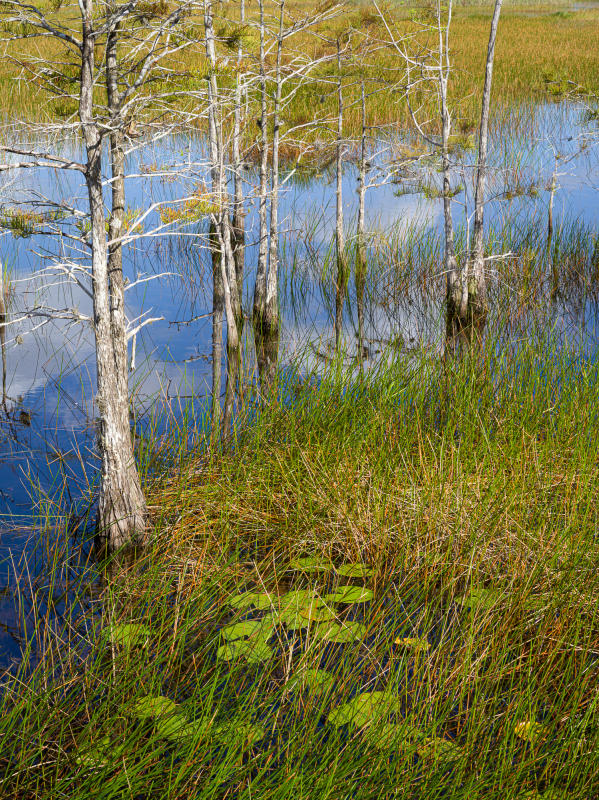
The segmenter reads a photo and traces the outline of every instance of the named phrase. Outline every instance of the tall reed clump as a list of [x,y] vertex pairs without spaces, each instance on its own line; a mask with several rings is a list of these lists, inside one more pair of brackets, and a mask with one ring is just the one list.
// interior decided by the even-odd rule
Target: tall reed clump
[[[325,375],[288,374],[271,406],[252,412],[225,453],[177,458],[177,469],[148,484],[154,515],[154,545],[139,560],[95,567],[95,581],[82,583],[61,624],[46,632],[39,666],[3,680],[0,722],[0,791],[3,798],[319,798],[596,798],[599,788],[597,689],[599,640],[597,556],[598,471],[595,454],[599,422],[594,407],[599,383],[598,364],[557,339],[532,334],[528,342],[511,346],[488,340],[485,352],[453,363],[426,356],[387,358],[378,369],[355,378],[334,365]],[[68,571],[58,555],[44,596],[55,603]],[[28,612],[27,619],[42,628],[42,615]]]

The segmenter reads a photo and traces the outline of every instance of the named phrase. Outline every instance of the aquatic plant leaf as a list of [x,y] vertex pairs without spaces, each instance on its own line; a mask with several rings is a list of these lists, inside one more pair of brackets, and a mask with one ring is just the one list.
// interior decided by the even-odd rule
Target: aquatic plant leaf
[[263,627],[263,620],[247,620],[245,621],[233,623],[221,629],[220,633],[225,640],[230,641],[246,637],[250,637],[257,634]]
[[418,755],[425,761],[430,762],[436,762],[442,765],[449,765],[458,760],[461,754],[461,747],[453,742],[441,737],[427,737],[422,744],[418,745],[417,750]]
[[327,596],[326,599],[332,602],[340,602],[350,604],[361,603],[369,601],[374,597],[372,590],[361,586],[345,585],[337,588],[335,592]]
[[260,663],[268,660],[273,657],[273,651],[263,639],[247,641],[246,644],[243,655],[248,663]]
[[[334,612],[331,613],[323,599],[318,597],[312,592],[302,592],[298,591],[285,604],[284,608],[278,615],[278,621],[287,625],[288,629],[295,630],[307,627],[311,620],[329,618],[330,613],[334,616]],[[320,617],[319,609],[325,609]]]
[[297,630],[308,627],[310,621],[300,615],[300,609],[297,610],[293,609],[288,609],[281,612],[278,617],[279,622],[286,625],[291,630]]
[[314,694],[325,694],[331,691],[335,684],[335,677],[330,673],[321,669],[310,668],[304,670],[298,675],[293,676],[287,685],[289,689],[308,689]]
[[276,599],[276,595],[272,595],[265,593],[247,591],[240,594],[231,596],[227,600],[228,605],[241,610],[249,608],[253,606],[259,610],[265,610],[271,607]]
[[298,611],[308,605],[314,600],[322,603],[321,599],[316,595],[315,591],[310,589],[302,589],[300,590],[294,590],[282,595],[278,598],[280,613],[289,610],[294,610]]
[[338,727],[347,724],[360,728],[384,720],[392,714],[399,711],[399,699],[388,692],[376,691],[362,693],[330,712],[327,719],[332,724]]
[[497,605],[503,594],[502,590],[494,588],[475,587],[471,587],[465,594],[458,599],[463,608],[468,608],[472,611],[483,610],[488,610]]
[[343,644],[353,642],[360,641],[365,638],[367,630],[365,624],[355,621],[347,621],[343,622],[323,622],[314,629],[313,634],[316,638],[325,639],[333,643]]
[[331,562],[316,556],[298,557],[290,562],[290,566],[292,569],[307,572],[314,572],[330,570],[334,567]]
[[100,632],[100,637],[105,643],[109,642],[129,650],[134,647],[143,646],[147,641],[150,633],[149,628],[145,625],[137,623],[119,623],[105,628]]
[[111,741],[109,736],[104,736],[94,745],[82,748],[79,753],[75,758],[75,763],[82,766],[93,767],[102,767],[107,766],[111,757],[114,758],[120,754],[122,746],[116,745],[111,748]]
[[398,748],[399,746],[411,744],[415,746],[416,742],[424,740],[424,734],[416,728],[408,726],[404,723],[395,723],[387,722],[382,725],[370,726],[365,729],[365,734],[374,746],[378,749]]
[[238,639],[220,646],[217,651],[216,656],[218,660],[232,661],[242,657],[249,663],[258,663],[270,659],[274,653],[268,645],[263,637],[258,636],[251,639]]
[[547,730],[545,726],[535,721],[526,720],[516,724],[514,731],[515,735],[524,740],[532,744],[542,741],[547,737]]
[[207,729],[208,723],[204,720],[190,721],[182,713],[170,716],[156,719],[155,730],[158,736],[174,741],[179,741],[195,737],[200,737]]
[[215,727],[214,731],[217,738],[225,743],[240,746],[252,745],[260,741],[266,734],[265,730],[260,726],[254,723],[224,723]]
[[231,661],[241,656],[242,651],[239,647],[239,641],[227,643],[218,647],[216,655],[217,660]]
[[366,578],[372,576],[373,570],[360,563],[354,564],[345,564],[337,568],[338,575],[348,578]]
[[430,648],[430,644],[426,638],[412,637],[397,637],[394,642],[397,645],[402,645],[411,649],[417,652],[421,651],[425,651]]
[[310,621],[327,621],[335,619],[336,615],[334,611],[324,605],[311,604],[311,605],[299,611],[299,615],[303,618]]
[[134,715],[140,719],[161,717],[180,713],[180,706],[169,698],[164,696],[160,696],[146,695],[138,700],[134,707]]

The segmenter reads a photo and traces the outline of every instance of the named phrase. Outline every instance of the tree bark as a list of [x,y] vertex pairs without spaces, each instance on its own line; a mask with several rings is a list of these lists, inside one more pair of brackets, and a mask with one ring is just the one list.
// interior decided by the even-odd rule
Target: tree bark
[[146,542],[147,508],[134,458],[129,423],[128,403],[123,401],[113,338],[108,259],[101,172],[102,138],[94,113],[94,57],[93,0],[82,0],[80,5],[82,17],[82,36],[79,111],[86,153],[86,181],[90,208],[94,329],[96,346],[97,382],[99,418],[99,443],[102,462],[98,510],[98,534],[109,550]]
[[467,320],[470,336],[480,332],[484,326],[488,312],[487,289],[484,268],[484,198],[487,170],[488,140],[488,131],[492,78],[496,37],[501,9],[502,0],[496,0],[491,25],[489,37],[479,133],[475,197],[475,212],[472,249],[468,279]]
[[211,441],[217,441],[220,431],[221,407],[220,401],[222,362],[223,316],[224,312],[224,289],[221,270],[221,254],[215,224],[211,222],[209,235],[213,280],[212,327],[212,385],[211,408]]
[[260,0],[259,4],[260,20],[260,94],[261,108],[259,125],[260,129],[261,156],[259,182],[259,244],[254,293],[253,308],[253,322],[256,341],[262,332],[266,307],[266,297],[268,246],[267,210],[268,189],[267,182],[268,160],[268,121],[265,50],[264,0]]
[[356,297],[358,324],[358,359],[361,366],[365,355],[364,346],[364,296],[367,265],[365,237],[365,206],[366,184],[366,106],[364,81],[361,85],[361,142],[358,184],[358,196],[359,200],[357,226],[356,254],[355,271]]
[[337,352],[340,346],[344,303],[347,277],[347,272],[344,231],[342,179],[343,175],[343,98],[341,68],[341,50],[339,38],[337,40],[337,61],[338,79],[337,84],[338,106],[336,151],[336,265],[337,269],[335,303],[335,343]]
[[452,213],[451,186],[451,165],[449,152],[451,129],[451,116],[448,104],[447,88],[451,67],[449,48],[449,34],[453,4],[450,0],[447,11],[448,15],[445,27],[442,26],[440,5],[438,9],[439,39],[439,88],[441,107],[442,141],[443,204],[444,220],[444,271],[446,275],[446,346],[451,350],[455,350],[460,336],[465,326],[467,302],[467,288],[465,276],[459,269],[455,252],[454,231]]

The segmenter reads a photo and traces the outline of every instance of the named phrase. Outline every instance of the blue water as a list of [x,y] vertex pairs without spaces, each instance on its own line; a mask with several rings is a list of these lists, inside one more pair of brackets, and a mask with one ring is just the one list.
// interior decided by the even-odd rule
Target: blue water
[[[6,230],[0,236],[0,258],[10,277],[6,410],[0,421],[0,670],[17,657],[22,643],[12,594],[15,566],[39,544],[34,521],[40,512],[40,496],[50,500],[50,512],[77,508],[80,498],[93,488],[98,462],[95,450],[95,376],[93,331],[86,321],[73,321],[73,308],[83,317],[90,315],[88,257],[56,229],[19,239]],[[134,238],[124,249],[124,270],[129,282],[141,281],[127,292],[128,319],[158,318],[136,336],[136,363],[129,382],[140,430],[165,409],[179,416],[183,407],[191,408],[197,427],[203,424],[210,383],[211,299],[209,252],[206,247],[206,223],[197,223],[178,236],[159,231],[149,238]],[[556,230],[565,218],[595,226],[599,215],[599,167],[595,130],[587,128],[581,105],[549,104],[529,110],[518,127],[508,121],[495,129],[492,140],[487,223],[496,230],[508,219],[546,216],[548,189],[554,168],[559,173],[554,212]],[[301,266],[294,272],[281,268],[283,328],[281,358],[287,364],[303,352],[309,363],[331,343],[332,283],[304,265],[308,253],[325,254],[334,230],[334,176],[326,174],[299,181],[290,176],[283,193],[280,216],[288,265],[295,252]],[[417,173],[402,168],[398,141],[377,144],[367,197],[367,228],[375,233],[408,226],[439,227],[442,201],[425,199],[416,184],[439,185],[440,176],[435,162]],[[152,203],[166,203],[190,194],[198,183],[209,183],[202,139],[180,138],[136,145],[128,157],[128,171],[137,175],[126,182],[129,209],[146,209]],[[423,305],[372,303],[368,310],[367,341],[373,352],[396,334],[412,346],[438,347],[442,336],[441,297]],[[30,171],[0,174],[0,202],[5,209],[22,203],[42,211],[50,200],[83,212],[87,193],[78,172]],[[455,181],[464,187],[454,203],[455,224],[468,227],[472,206],[472,153],[456,155]],[[257,238],[257,211],[254,201],[254,175],[248,169],[245,188],[248,200],[245,307],[250,307]],[[346,225],[351,232],[357,212],[356,169],[348,165],[344,179]],[[350,302],[346,311],[344,336],[347,349],[355,348],[355,313]],[[175,161],[185,174],[172,179],[152,171]],[[161,223],[156,210],[144,221],[145,234]],[[394,163],[400,179],[382,180],[384,166]],[[78,145],[68,140],[61,142],[62,151],[77,159]],[[57,310],[59,318],[51,321],[38,313],[45,308]],[[80,282],[60,271],[56,263],[67,265]],[[71,221],[65,232],[78,233]],[[168,273],[159,279],[147,280],[158,273]]]

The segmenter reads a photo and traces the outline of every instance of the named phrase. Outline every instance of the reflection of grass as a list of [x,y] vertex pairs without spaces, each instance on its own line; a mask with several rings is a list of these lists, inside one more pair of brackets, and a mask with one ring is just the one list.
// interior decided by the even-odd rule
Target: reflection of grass
[[[59,636],[37,628],[42,661],[27,683],[7,679],[0,722],[2,798],[95,797],[192,798],[233,797],[322,799],[409,797],[502,798],[536,795],[596,798],[599,788],[596,658],[599,626],[596,524],[599,478],[596,461],[598,365],[550,339],[533,337],[508,355],[492,341],[481,355],[447,365],[432,357],[398,358],[350,384],[335,370],[319,382],[305,380],[292,405],[273,401],[250,427],[241,426],[233,449],[211,457],[199,452],[147,486],[154,512],[155,548],[143,557],[140,570],[114,565],[96,621],[74,618]],[[38,604],[57,596],[74,576],[55,555],[53,578],[34,590]],[[343,585],[370,589],[363,603],[336,596]],[[301,609],[332,607],[336,620],[315,619]],[[33,630],[43,605],[22,621]]]

